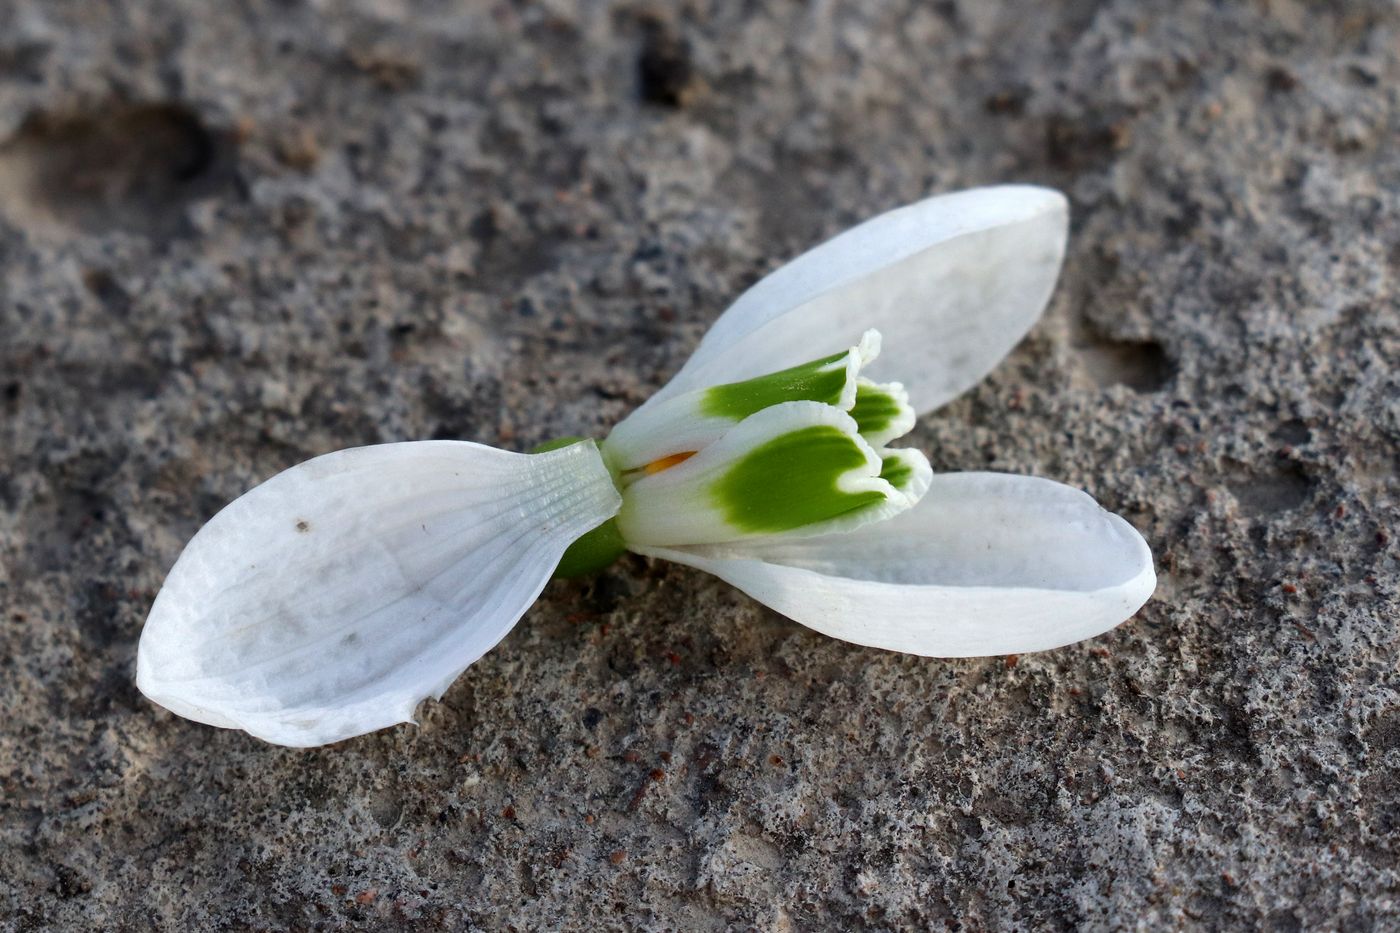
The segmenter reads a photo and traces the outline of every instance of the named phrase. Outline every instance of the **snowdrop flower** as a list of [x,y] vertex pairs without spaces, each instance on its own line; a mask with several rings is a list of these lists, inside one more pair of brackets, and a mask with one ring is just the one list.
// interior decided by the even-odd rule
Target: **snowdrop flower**
[[1004,185],[935,197],[879,216],[813,249],[755,284],[719,318],[679,374],[598,444],[588,439],[527,455],[453,440],[397,443],[331,452],[282,472],[231,503],[204,526],[183,551],[154,603],[139,645],[137,683],[149,698],[183,716],[289,746],[317,746],[410,720],[421,699],[435,697],[512,629],[550,578],[597,569],[626,550],[707,570],[795,621],[847,642],[927,656],[960,657],[1045,650],[1100,634],[1132,616],[1156,586],[1151,554],[1138,532],[1082,492],[1045,479],[981,472],[933,475],[922,452],[892,445],[927,412],[974,385],[1022,338],[1048,303],[1064,253],[1068,208],[1061,194],[1036,187]]

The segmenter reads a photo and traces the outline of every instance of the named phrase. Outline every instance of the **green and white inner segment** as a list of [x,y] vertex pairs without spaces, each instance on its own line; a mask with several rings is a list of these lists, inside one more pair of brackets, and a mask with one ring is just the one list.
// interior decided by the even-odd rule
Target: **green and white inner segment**
[[932,472],[922,452],[885,446],[910,430],[916,417],[899,383],[878,384],[859,375],[879,353],[880,335],[871,329],[848,351],[764,376],[687,393],[642,408],[616,427],[601,449],[623,495],[623,504],[615,522],[621,541],[629,545],[672,546],[710,544],[755,538],[806,536],[851,529],[892,516],[913,506],[928,488]]

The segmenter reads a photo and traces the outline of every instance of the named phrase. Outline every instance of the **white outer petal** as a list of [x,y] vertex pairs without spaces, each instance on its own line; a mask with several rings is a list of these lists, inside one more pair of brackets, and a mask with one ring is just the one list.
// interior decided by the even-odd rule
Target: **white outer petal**
[[680,548],[636,547],[637,552],[683,563],[716,575],[787,616],[825,634],[855,643],[925,656],[970,657],[1046,650],[1097,635],[1130,618],[1151,594],[1156,584],[1150,550],[1138,532],[1123,519],[1102,509],[1087,494],[1050,480],[991,473],[938,474],[920,504],[888,521],[846,534],[761,544]]
[[878,381],[902,381],[917,413],[929,412],[981,380],[1029,330],[1048,304],[1064,256],[1069,206],[1061,193],[1036,186],[1005,185],[940,195],[875,217],[802,254],[755,284],[718,318],[682,370],[641,409],[682,392],[753,377],[821,357],[835,346],[854,343],[866,328],[877,328],[884,337],[884,351],[867,376]]
[[537,597],[569,543],[615,514],[621,500],[592,441],[537,456],[512,453],[466,442],[430,441],[347,449],[315,458],[279,474],[231,503],[211,519],[184,549],[153,606],[139,645],[137,685],[149,698],[183,716],[220,727],[239,728],[267,741],[290,746],[322,745],[411,719],[416,705],[427,696],[439,697],[462,671],[503,638]]

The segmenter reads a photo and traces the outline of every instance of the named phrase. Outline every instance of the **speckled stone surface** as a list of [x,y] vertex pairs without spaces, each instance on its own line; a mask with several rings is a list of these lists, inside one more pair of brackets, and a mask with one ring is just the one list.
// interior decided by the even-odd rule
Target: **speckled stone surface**
[[[718,3],[179,2],[9,0],[0,7],[0,930],[508,929],[1394,929],[1400,916],[1400,11],[1392,2]],[[183,721],[143,700],[132,681],[144,613],[184,542],[223,503],[282,468],[333,448],[421,437],[465,438],[520,449],[561,434],[601,434],[679,366],[718,311],[767,268],[857,220],[928,193],[1007,179],[1052,184],[1070,195],[1075,219],[1065,273],[1046,319],[990,379],[915,430],[936,467],[1044,474],[1083,487],[1144,531],[1160,561],[1158,594],[1130,624],[1094,641],[1043,654],[956,662],[906,657],[823,639],[697,572],[629,557],[590,583],[553,583],[515,631],[412,725],[304,753]]]

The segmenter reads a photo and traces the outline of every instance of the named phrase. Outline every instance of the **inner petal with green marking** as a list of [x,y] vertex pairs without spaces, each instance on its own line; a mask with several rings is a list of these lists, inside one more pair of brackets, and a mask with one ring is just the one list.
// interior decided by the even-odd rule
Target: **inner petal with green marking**
[[910,450],[901,450],[897,451],[885,450],[882,457],[880,477],[897,489],[906,491],[912,488],[917,478],[917,458],[923,458],[922,452]]
[[860,371],[878,356],[880,339],[877,331],[868,331],[857,345],[845,351],[772,373],[690,392],[643,407],[616,426],[602,447],[611,467],[628,478],[657,471],[657,464],[669,462],[678,455],[694,453],[708,446],[744,419],[775,405],[796,401],[813,401],[849,411],[857,400]]
[[845,530],[883,519],[911,507],[925,493],[932,476],[927,460],[917,449],[889,449],[884,445],[912,428],[915,416],[899,383],[877,384],[859,374],[879,353],[879,333],[869,330],[858,344],[845,352],[758,377],[705,388],[646,406],[615,428],[602,448],[623,493],[623,505],[615,520],[622,542],[657,546],[719,543],[760,536],[804,536]]
[[806,400],[776,404],[749,416],[713,444],[674,465],[624,481],[623,504],[616,521],[624,542],[657,546],[718,543],[759,536],[802,536],[844,530],[889,517],[912,506],[925,493],[932,475],[925,457],[916,450],[877,449],[862,437],[855,419],[834,406]]
[[849,394],[848,386],[852,383],[847,362],[853,350],[745,381],[715,386],[703,391],[699,408],[704,415],[724,418],[736,422],[763,409],[786,401],[809,400],[842,407],[843,396]]
[[833,425],[814,425],[779,435],[744,454],[709,487],[716,508],[722,511],[729,524],[749,534],[769,534],[787,531],[834,518],[886,498],[888,491],[878,488],[842,489],[841,478],[868,466],[866,454],[850,435]]
[[862,378],[858,380],[855,401],[850,413],[857,423],[861,434],[873,445],[880,446],[906,434],[914,426],[915,416],[902,385],[898,383],[878,384]]

